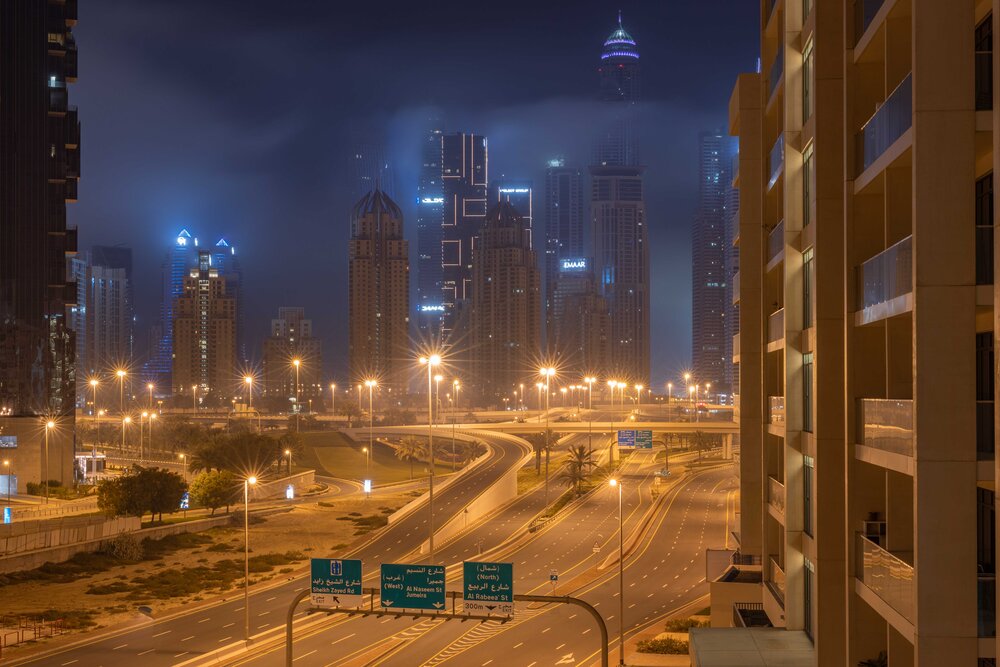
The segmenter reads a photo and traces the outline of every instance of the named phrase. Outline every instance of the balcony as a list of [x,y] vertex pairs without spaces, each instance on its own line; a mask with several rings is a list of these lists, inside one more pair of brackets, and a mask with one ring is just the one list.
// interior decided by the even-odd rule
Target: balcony
[[[912,292],[912,236],[908,236],[862,264],[857,270],[857,279],[856,310],[865,311],[886,304],[896,298]],[[871,312],[872,319],[880,319],[896,313],[881,313]]]
[[769,396],[769,424],[784,424],[785,420],[785,405],[783,396]]
[[770,190],[776,183],[783,170],[784,150],[783,135],[779,135],[777,140],[771,150],[768,158],[769,172],[769,179],[767,189]]
[[768,476],[768,504],[783,515],[785,511],[785,485],[773,476]]
[[732,303],[735,304],[740,301],[740,272],[736,271],[733,276],[732,281]]
[[763,603],[733,602],[733,623],[734,627],[773,627],[765,611]]
[[993,74],[992,51],[975,51],[975,106],[976,110],[991,110],[993,107],[993,89],[992,80]]
[[857,443],[872,448],[909,457],[913,456],[914,439],[913,432],[913,401],[901,399],[882,399],[864,398],[857,401]]
[[996,637],[996,574],[980,574],[977,578],[978,622],[978,637]]
[[859,175],[876,161],[886,150],[910,128],[912,123],[912,74],[908,74],[864,125],[857,136],[858,146],[857,155],[859,160],[858,169]]
[[988,400],[976,401],[976,440],[977,460],[989,460],[994,457],[995,447],[994,402]]
[[785,572],[779,563],[777,555],[770,555],[769,559],[770,579],[766,582],[769,588],[778,600],[782,607],[784,607],[786,584]]
[[913,607],[913,593],[914,567],[897,556],[882,548],[861,534],[856,533],[856,565],[855,572],[858,579],[883,601],[912,624],[914,620]]
[[783,71],[783,53],[780,45],[768,74],[768,92],[769,98],[773,96],[782,79]]
[[860,40],[870,26],[878,12],[884,3],[884,0],[855,0],[854,6],[855,38],[855,45]]
[[775,343],[782,342],[785,336],[784,325],[784,307],[770,314],[768,321],[768,343]]
[[784,250],[784,236],[785,224],[783,219],[769,232],[768,239],[768,265]]
[[733,336],[732,343],[732,357],[734,363],[738,363],[740,356],[740,333],[738,332]]
[[975,230],[975,268],[977,285],[992,285],[994,281],[994,271],[993,267],[994,255],[993,242],[994,234],[992,225],[981,225],[977,224]]

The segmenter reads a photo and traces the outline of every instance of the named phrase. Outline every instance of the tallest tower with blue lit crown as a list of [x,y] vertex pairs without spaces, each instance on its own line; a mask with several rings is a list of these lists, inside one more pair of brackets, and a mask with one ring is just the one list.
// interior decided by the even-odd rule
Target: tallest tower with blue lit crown
[[596,145],[595,164],[607,166],[633,166],[638,164],[635,135],[632,120],[635,108],[640,99],[640,58],[635,39],[622,27],[620,11],[617,27],[604,42],[598,71],[600,75],[600,99],[612,105],[612,118]]

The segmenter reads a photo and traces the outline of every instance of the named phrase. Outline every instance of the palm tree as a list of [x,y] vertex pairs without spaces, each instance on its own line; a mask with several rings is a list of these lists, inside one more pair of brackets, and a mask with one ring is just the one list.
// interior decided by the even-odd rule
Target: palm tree
[[531,444],[535,454],[536,470],[536,475],[540,474],[541,470],[541,459],[543,451],[546,455],[546,461],[548,461],[548,456],[552,443],[552,435],[551,430],[541,434],[529,434],[524,437]]
[[592,454],[584,444],[569,448],[568,455],[568,459],[565,466],[559,475],[559,479],[569,486],[574,486],[574,495],[579,495],[581,485],[586,480],[589,473],[595,465]]
[[481,442],[475,441],[463,442],[461,446],[462,448],[463,465],[466,464],[479,456],[485,452],[485,447]]
[[702,451],[708,447],[708,440],[706,434],[698,429],[693,435],[693,445],[698,453],[698,461],[701,462]]
[[402,439],[399,445],[397,445],[395,452],[398,459],[405,462],[409,461],[410,469],[410,479],[413,480],[413,464],[424,452],[424,443],[411,435]]

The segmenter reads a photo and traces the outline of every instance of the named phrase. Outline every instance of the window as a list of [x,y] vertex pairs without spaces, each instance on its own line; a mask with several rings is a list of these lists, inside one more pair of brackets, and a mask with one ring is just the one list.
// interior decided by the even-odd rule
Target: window
[[803,579],[804,613],[804,631],[809,638],[813,640],[812,627],[812,595],[814,574],[814,566],[808,558],[804,558],[804,565],[805,575]]
[[812,401],[813,357],[813,353],[805,353],[802,358],[802,391],[803,407],[802,430],[808,432],[812,432],[813,428],[812,411]]
[[811,144],[806,149],[803,156],[803,198],[802,202],[803,208],[803,226],[807,226],[811,221],[811,195],[813,188],[813,147]]
[[814,51],[811,39],[806,45],[803,55],[802,80],[802,114],[803,122],[807,121],[813,114],[813,55]]
[[975,262],[976,284],[983,285],[993,285],[993,175],[991,171],[977,180],[975,187]]
[[813,497],[814,459],[809,456],[804,456],[803,481],[803,529],[806,534],[813,537],[813,510],[812,512]]
[[808,328],[813,326],[813,305],[812,301],[813,289],[813,274],[814,268],[813,264],[814,252],[812,248],[808,248],[803,254],[803,328]]

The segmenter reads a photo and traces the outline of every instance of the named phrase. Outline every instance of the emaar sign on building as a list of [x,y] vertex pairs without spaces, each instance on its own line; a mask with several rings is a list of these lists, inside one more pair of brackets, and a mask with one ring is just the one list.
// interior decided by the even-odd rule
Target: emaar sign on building
[[574,258],[570,259],[562,259],[560,266],[562,271],[585,271],[588,267],[588,260],[585,258]]

